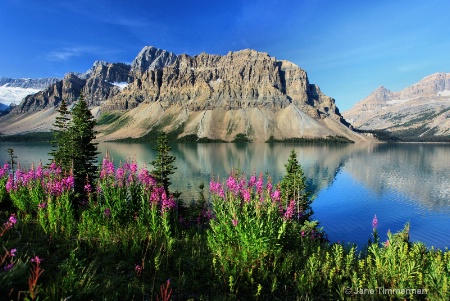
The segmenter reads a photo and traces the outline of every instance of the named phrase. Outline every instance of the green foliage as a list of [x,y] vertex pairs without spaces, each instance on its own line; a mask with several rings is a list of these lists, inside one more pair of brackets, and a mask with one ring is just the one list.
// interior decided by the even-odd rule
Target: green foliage
[[57,111],[59,114],[56,118],[53,127],[53,140],[51,141],[52,149],[49,155],[53,158],[52,160],[63,166],[68,171],[71,167],[71,161],[69,156],[67,155],[71,153],[71,142],[68,130],[70,118],[69,116],[70,114],[65,101],[63,98]]
[[150,163],[154,168],[152,173],[156,180],[158,184],[162,186],[165,190],[168,195],[169,191],[169,186],[172,184],[169,176],[173,174],[175,169],[177,169],[173,164],[176,159],[176,157],[170,155],[171,148],[168,144],[168,140],[167,135],[163,132],[161,132],[158,137],[157,145],[155,149],[157,151],[157,155],[156,159]]
[[51,153],[55,162],[61,165],[65,172],[70,172],[73,174],[75,186],[74,187],[75,193],[80,200],[84,194],[84,186],[87,182],[92,183],[96,176],[97,168],[97,144],[92,141],[96,138],[94,128],[96,122],[81,94],[80,97],[70,113],[72,117],[69,122],[69,113],[64,100],[57,111],[61,114],[56,119],[54,126],[54,134],[53,149]]
[[312,201],[306,188],[306,178],[300,165],[297,159],[297,155],[294,149],[291,152],[288,162],[285,165],[286,172],[284,176],[281,181],[281,188],[283,199],[288,201],[292,200],[296,200],[298,207],[296,208],[301,222],[308,220],[313,213],[311,206]]
[[96,178],[97,166],[97,143],[92,142],[96,138],[94,128],[95,120],[81,94],[79,101],[75,105],[72,111],[72,119],[68,131],[69,137],[70,135],[72,167],[75,184],[75,193],[84,194],[84,186],[87,181],[93,184],[93,180]]

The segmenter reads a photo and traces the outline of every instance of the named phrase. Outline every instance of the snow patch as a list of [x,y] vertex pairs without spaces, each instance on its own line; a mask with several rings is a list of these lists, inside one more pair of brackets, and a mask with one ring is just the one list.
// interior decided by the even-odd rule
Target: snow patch
[[437,94],[437,96],[450,96],[450,90],[442,90],[444,91],[439,91]]
[[386,101],[386,104],[389,105],[393,105],[402,104],[409,101],[410,100],[412,99],[395,99],[393,100]]
[[119,87],[121,91],[128,86],[128,83],[126,82],[113,82],[115,83],[111,83],[115,86]]

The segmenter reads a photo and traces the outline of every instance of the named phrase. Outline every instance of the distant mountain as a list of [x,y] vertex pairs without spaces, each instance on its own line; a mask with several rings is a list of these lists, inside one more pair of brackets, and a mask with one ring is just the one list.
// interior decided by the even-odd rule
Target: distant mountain
[[98,61],[84,74],[68,73],[64,79],[53,84],[43,91],[26,97],[9,115],[1,117],[0,122],[6,124],[4,133],[31,130],[49,130],[57,107],[63,98],[70,104],[82,93],[99,119],[99,139],[106,140],[133,138],[151,139],[160,130],[168,132],[173,139],[189,140],[208,139],[229,141],[238,140],[263,141],[302,138],[324,138],[341,136],[354,141],[371,140],[366,136],[354,133],[342,117],[332,98],[324,95],[316,85],[310,84],[305,71],[291,62],[278,60],[264,53],[249,49],[230,53],[224,56],[203,53],[197,56],[179,55],[147,45],[137,56],[131,65]]
[[0,104],[7,105],[8,107],[12,103],[19,104],[25,96],[36,93],[46,88],[60,79],[56,78],[41,78],[37,79],[23,78],[8,78],[2,77],[0,80]]
[[424,140],[445,140],[450,137],[450,73],[436,73],[426,77],[417,83],[398,92],[393,92],[382,86],[378,88],[367,97],[357,103],[349,110],[343,113],[344,118],[355,127],[364,130],[384,130],[404,140],[415,140],[419,141]]

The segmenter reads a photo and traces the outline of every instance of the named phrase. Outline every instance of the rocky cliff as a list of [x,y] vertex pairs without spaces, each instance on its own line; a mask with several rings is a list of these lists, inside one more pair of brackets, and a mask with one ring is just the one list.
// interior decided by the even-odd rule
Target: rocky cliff
[[410,140],[435,140],[439,137],[450,137],[450,73],[436,73],[422,79],[417,83],[398,92],[393,92],[383,87],[379,87],[367,97],[354,105],[350,110],[343,112],[343,116],[355,127],[366,130],[384,130],[390,132],[396,136]]
[[[317,86],[309,83],[306,72],[291,62],[278,60],[265,53],[249,50],[230,52],[225,56],[202,53],[196,56],[178,55],[153,47],[145,47],[134,60],[131,66],[118,63],[114,64],[98,61],[84,74],[68,73],[63,80],[49,86],[46,90],[27,97],[12,113],[17,114],[29,114],[45,111],[54,111],[63,97],[70,104],[82,92],[86,100],[101,113],[99,121],[100,138],[104,140],[118,139],[130,137],[149,137],[155,132],[161,130],[172,133],[173,137],[179,139],[217,139],[227,141],[243,138],[253,141],[265,141],[271,139],[310,138],[326,138],[330,136],[343,136],[351,140],[367,140],[368,138],[357,134],[348,129],[347,124],[340,114],[333,99],[323,94]],[[9,124],[20,118],[10,118]]]

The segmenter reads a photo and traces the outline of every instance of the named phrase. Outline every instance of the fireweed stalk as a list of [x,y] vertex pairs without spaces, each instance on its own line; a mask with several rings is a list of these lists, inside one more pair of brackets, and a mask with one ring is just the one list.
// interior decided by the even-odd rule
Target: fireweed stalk
[[[10,270],[14,267],[14,263],[13,259],[16,255],[17,250],[14,248],[9,250],[3,246],[2,246],[5,253],[2,256],[0,253],[0,273],[5,272]],[[15,214],[12,214],[9,218],[3,225],[0,229],[0,237],[3,237],[8,231],[12,229],[17,222],[17,220]]]
[[71,174],[63,174],[60,167],[53,162],[48,169],[44,169],[41,162],[38,165],[36,169],[32,164],[30,171],[22,170],[19,166],[14,175],[10,174],[6,183],[6,189],[14,205],[19,211],[19,216],[22,216],[26,218],[32,218],[36,217],[39,207],[43,203],[51,199],[54,200],[65,193],[69,193],[73,190],[74,180]]
[[80,236],[92,239],[96,238],[104,242],[120,242],[126,244],[130,243],[136,247],[141,241],[146,240],[149,236],[153,239],[164,237],[169,243],[172,230],[170,225],[177,203],[171,195],[167,195],[162,187],[157,186],[155,180],[145,166],[139,169],[134,161],[127,161],[116,168],[112,160],[107,157],[103,159],[97,184],[97,193],[92,193],[90,185],[86,185],[85,189],[88,195],[87,208],[83,213],[79,227]]
[[231,174],[228,178],[224,189],[221,183],[212,180],[210,184],[213,211],[216,217],[210,221],[210,229],[207,234],[208,245],[213,255],[213,263],[216,275],[220,280],[227,284],[231,294],[238,294],[241,288],[249,289],[249,287],[259,294],[264,286],[272,291],[276,289],[278,280],[272,276],[283,259],[283,252],[295,246],[289,243],[295,240],[299,241],[301,226],[294,217],[302,212],[296,212],[296,200],[282,200],[279,188],[274,191],[270,178],[265,186],[262,175],[258,179],[252,175],[248,181],[245,177]]

